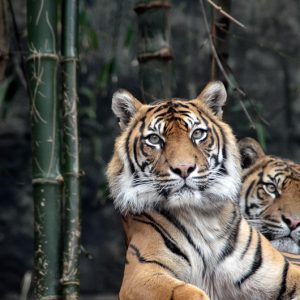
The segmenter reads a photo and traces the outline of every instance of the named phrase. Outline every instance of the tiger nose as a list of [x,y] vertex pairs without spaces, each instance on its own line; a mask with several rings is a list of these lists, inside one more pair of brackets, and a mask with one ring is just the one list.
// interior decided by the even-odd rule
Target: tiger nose
[[194,165],[178,165],[173,168],[170,169],[176,174],[182,177],[182,178],[186,178],[195,170],[196,166]]
[[300,225],[300,219],[297,219],[291,216],[282,216],[283,221],[284,221],[291,230],[293,230]]

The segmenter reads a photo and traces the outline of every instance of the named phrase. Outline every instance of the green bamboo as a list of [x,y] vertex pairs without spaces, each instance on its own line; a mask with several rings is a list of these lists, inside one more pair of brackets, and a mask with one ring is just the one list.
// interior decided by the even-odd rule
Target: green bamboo
[[34,291],[35,299],[60,299],[60,265],[61,261],[60,254],[61,183],[59,146],[58,129],[57,78],[58,58],[56,45],[57,37],[57,1],[47,0],[39,1],[27,0],[28,43],[29,53],[28,60],[30,71],[30,83],[32,136],[32,174],[34,205],[34,227],[35,237],[34,260]]
[[63,3],[63,17],[62,48],[63,76],[63,151],[62,167],[64,180],[64,219],[63,234],[64,238],[63,247],[63,274],[62,278],[63,292],[64,299],[79,299],[79,266],[80,244],[80,235],[81,231],[80,220],[79,170],[78,132],[77,117],[77,102],[78,98],[77,91],[77,73],[78,51],[77,43],[78,29],[78,0],[65,0]]
[[168,13],[171,5],[169,0],[137,0],[134,9],[138,17],[139,34],[138,51],[138,58],[140,67],[139,76],[143,99],[148,102],[158,98],[167,98],[171,96],[171,64],[172,56],[169,43],[170,37],[170,30]]

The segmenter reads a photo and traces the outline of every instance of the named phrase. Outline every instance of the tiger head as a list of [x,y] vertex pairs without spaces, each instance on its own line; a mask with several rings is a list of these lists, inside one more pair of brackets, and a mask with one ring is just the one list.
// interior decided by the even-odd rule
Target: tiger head
[[252,224],[268,238],[276,248],[282,251],[287,251],[296,253],[300,253],[300,165],[290,161],[271,156],[266,155],[260,146],[254,139],[248,138],[244,138],[239,143],[243,172],[243,182],[241,191],[240,204],[242,212],[246,218]]
[[125,90],[119,90],[113,95],[112,108],[119,121],[121,129],[121,134],[116,140],[113,157],[108,167],[107,173],[111,194],[114,199],[115,206],[124,214],[129,213],[140,213],[156,207],[197,207],[204,210],[209,210],[227,201],[237,201],[240,185],[240,173],[239,152],[235,139],[229,126],[221,120],[222,116],[222,107],[225,103],[227,95],[222,82],[211,82],[196,99],[188,100],[170,99],[145,106]]

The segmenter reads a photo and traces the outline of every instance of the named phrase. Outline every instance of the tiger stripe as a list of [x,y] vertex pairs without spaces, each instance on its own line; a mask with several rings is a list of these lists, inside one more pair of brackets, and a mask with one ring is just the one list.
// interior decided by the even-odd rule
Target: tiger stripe
[[165,210],[162,210],[158,212],[163,215],[168,221],[180,231],[188,242],[196,252],[197,252],[204,262],[204,255],[199,247],[197,247],[191,236],[188,232],[188,231],[182,223],[173,215],[169,212]]
[[294,264],[300,266],[300,254],[295,254],[286,252],[282,252],[283,255],[289,262]]
[[167,270],[176,277],[178,276],[171,268],[159,261],[155,260],[149,260],[142,256],[139,249],[134,245],[132,244],[130,244],[128,248],[133,250],[133,252],[132,254],[136,256],[139,262],[145,264],[155,264]]
[[289,265],[289,263],[285,260],[285,261],[283,269],[282,281],[281,281],[279,294],[277,298],[278,300],[282,299],[282,297],[285,293],[287,288],[287,284],[286,283],[288,271]]
[[238,238],[240,226],[240,223],[242,219],[240,214],[239,211],[234,210],[233,218],[232,219],[229,223],[231,226],[232,227],[227,230],[230,230],[229,236],[227,241],[223,248],[219,257],[218,262],[219,262],[223,261],[226,257],[231,255],[235,249]]
[[250,226],[250,229],[248,237],[247,243],[244,250],[243,251],[241,255],[241,259],[243,259],[243,258],[249,249],[250,246],[253,238],[253,228],[254,227]]
[[185,260],[189,265],[191,264],[186,254],[184,254],[176,244],[176,243],[172,237],[163,229],[162,229],[160,225],[159,225],[154,221],[149,221],[149,222],[142,220],[138,218],[134,218],[135,221],[150,225],[151,226],[160,234],[167,248],[173,253],[179,256]]
[[261,239],[260,234],[257,234],[257,241],[256,250],[254,255],[254,259],[252,264],[249,269],[236,283],[236,284],[240,289],[241,287],[241,286],[245,281],[253,276],[261,266],[262,264],[262,256]]

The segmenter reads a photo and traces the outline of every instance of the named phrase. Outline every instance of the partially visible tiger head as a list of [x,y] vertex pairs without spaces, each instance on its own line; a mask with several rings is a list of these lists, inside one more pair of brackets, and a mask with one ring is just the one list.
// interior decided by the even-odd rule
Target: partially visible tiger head
[[259,144],[254,139],[248,138],[244,138],[239,143],[240,148],[243,172],[243,181],[240,200],[240,205],[242,212],[246,218],[252,224],[268,238],[276,248],[282,251],[300,253],[300,165],[288,160],[266,155]]
[[229,126],[221,120],[222,116],[222,107],[225,103],[227,95],[222,82],[213,82],[208,85],[196,99],[188,100],[170,99],[149,105],[144,105],[136,99],[127,91],[119,90],[113,95],[112,108],[119,121],[121,132],[115,143],[115,148],[112,160],[109,164],[107,173],[111,194],[114,199],[115,206],[124,214],[129,213],[140,213],[156,207],[197,207],[204,210],[209,210],[219,206],[227,201],[237,201],[240,185],[240,172],[239,153],[236,141]]

